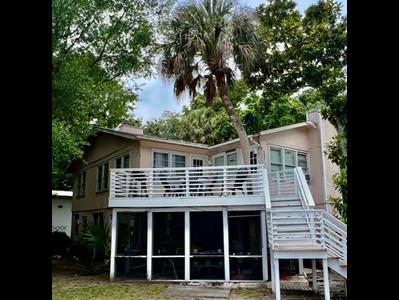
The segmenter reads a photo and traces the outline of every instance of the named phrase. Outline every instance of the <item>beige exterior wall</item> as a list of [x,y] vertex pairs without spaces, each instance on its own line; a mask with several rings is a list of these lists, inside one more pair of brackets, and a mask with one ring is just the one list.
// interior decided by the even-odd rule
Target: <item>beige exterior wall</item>
[[[129,154],[130,161],[129,166],[133,168],[153,168],[153,152],[157,150],[183,154],[188,158],[188,166],[191,166],[192,157],[202,157],[205,161],[204,165],[212,164],[212,156],[237,148],[239,164],[242,162],[242,158],[239,141],[222,145],[208,149],[190,145],[176,144],[161,141],[139,140],[132,140],[108,134],[102,134],[95,139],[93,143],[87,150],[84,156],[84,164],[79,171],[86,171],[86,193],[84,197],[76,197],[77,180],[79,172],[75,173],[74,188],[74,195],[72,203],[72,212],[80,214],[80,218],[85,214],[91,216],[91,212],[107,210],[109,191],[96,192],[97,166],[109,162],[109,168],[115,168],[115,159],[122,155]],[[309,126],[299,127],[278,132],[260,135],[259,140],[262,150],[252,143],[252,147],[258,149],[258,163],[264,162],[266,168],[270,170],[269,155],[269,146],[277,146],[308,152],[308,161],[311,180],[309,186],[317,208],[325,208],[326,196],[338,194],[333,187],[331,177],[338,171],[338,167],[330,162],[322,152],[335,133],[334,127],[327,121],[322,121],[319,113],[315,111],[308,114],[308,119],[316,124],[316,128]],[[324,146],[322,150],[321,143],[322,139]]]
[[265,167],[270,170],[269,150],[270,146],[274,146],[293,149],[308,153],[308,161],[310,176],[310,180],[309,187],[317,207],[322,208],[322,194],[321,183],[322,183],[321,176],[322,168],[321,170],[320,147],[317,137],[318,135],[318,130],[309,126],[306,126],[287,130],[270,134],[260,135],[260,143],[264,152]]
[[[328,159],[327,155],[324,154],[325,171],[327,179],[326,182],[326,194],[327,200],[329,196],[337,197],[341,194],[334,188],[332,179],[333,175],[339,172],[339,166],[335,164]],[[325,120],[322,120],[323,128],[323,134],[324,150],[327,150],[327,146],[328,144],[336,134],[337,132],[333,125],[329,122]],[[328,210],[332,213],[332,209],[331,205],[328,205]]]
[[[74,195],[72,203],[72,209],[74,212],[91,210],[100,210],[108,207],[108,200],[109,194],[108,190],[101,192],[96,192],[97,176],[97,167],[107,162],[109,163],[109,168],[115,168],[115,159],[123,155],[129,154],[129,167],[139,167],[140,156],[139,147],[139,141],[131,140],[107,134],[98,137],[84,155],[83,159],[85,163],[76,174],[74,181]],[[85,196],[81,197],[77,197],[77,188],[78,174],[84,171],[86,172],[86,179]]]
[[[187,155],[189,162],[189,166],[191,166],[191,158],[194,156],[202,156],[205,160],[209,159],[208,152],[210,150],[191,146],[173,144],[151,141],[140,141],[141,145],[140,150],[140,168],[153,168],[153,152],[155,149],[175,152]],[[209,162],[205,161],[205,166],[207,166]]]

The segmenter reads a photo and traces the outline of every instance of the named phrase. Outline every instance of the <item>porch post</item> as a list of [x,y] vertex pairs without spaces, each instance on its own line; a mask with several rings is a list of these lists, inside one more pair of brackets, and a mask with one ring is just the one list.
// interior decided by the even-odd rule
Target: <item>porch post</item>
[[153,225],[152,227],[153,221],[153,213],[150,211],[149,210],[147,217],[148,218],[147,225],[147,279],[150,280],[152,279],[152,254],[153,234]]
[[112,212],[111,232],[111,248],[110,267],[110,279],[113,280],[115,276],[115,261],[116,247],[117,227],[117,214],[115,209],[113,207]]
[[227,210],[224,210],[223,213],[223,229],[224,249],[224,255],[225,277],[225,281],[230,281],[230,275],[229,256],[229,240],[228,221],[228,214]]
[[328,267],[328,265],[327,258],[323,258],[323,272],[324,290],[324,299],[326,300],[330,300],[329,280]]
[[301,275],[303,275],[304,271],[303,259],[298,259],[299,273]]
[[311,260],[312,266],[312,286],[314,291],[317,291],[317,279],[316,264],[316,260],[314,259]]
[[270,254],[271,270],[271,284],[272,292],[275,293],[275,277],[274,262],[274,258],[273,251],[271,251]]
[[274,263],[275,279],[275,296],[276,300],[281,300],[280,287],[279,263],[279,259],[274,259]]
[[261,231],[262,251],[262,263],[263,279],[264,281],[268,281],[269,279],[268,274],[268,270],[267,251],[267,242],[266,238],[267,234],[266,227],[266,216],[265,211],[262,210],[261,213]]
[[184,277],[185,281],[189,281],[190,279],[190,212],[188,211],[184,211],[185,221],[185,227],[184,231],[185,241],[185,267],[185,275]]

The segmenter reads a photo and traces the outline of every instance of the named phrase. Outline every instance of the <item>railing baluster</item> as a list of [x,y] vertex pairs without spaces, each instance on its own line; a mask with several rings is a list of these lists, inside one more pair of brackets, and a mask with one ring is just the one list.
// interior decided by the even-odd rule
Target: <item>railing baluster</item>
[[189,171],[187,168],[185,171],[186,190],[186,197],[189,197],[190,196],[190,192],[189,192],[190,190],[189,185],[190,187],[189,180]]
[[150,170],[149,175],[149,186],[148,197],[153,197],[153,192],[154,178],[154,174],[153,170]]
[[223,168],[223,196],[227,195],[227,169],[225,168]]

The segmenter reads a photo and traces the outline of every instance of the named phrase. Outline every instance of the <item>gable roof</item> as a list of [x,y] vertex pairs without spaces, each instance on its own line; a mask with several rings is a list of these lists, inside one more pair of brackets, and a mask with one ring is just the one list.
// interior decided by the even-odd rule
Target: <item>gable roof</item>
[[[238,142],[240,138],[238,138],[218,144],[212,145],[182,141],[175,140],[146,135],[142,135],[125,132],[115,129],[111,129],[99,126],[95,126],[96,131],[110,134],[133,140],[141,140],[154,141],[187,146],[206,149],[213,149],[220,146]],[[305,127],[309,127],[316,128],[316,126],[312,121],[308,121],[289,125],[275,128],[262,131],[258,134],[261,136],[289,130]],[[248,135],[248,137],[252,137],[254,135]]]
[[118,130],[106,128],[105,127],[95,126],[95,130],[97,131],[106,133],[134,140],[142,140],[155,141],[173,144],[189,146],[200,148],[208,149],[210,145],[183,141],[181,141],[163,138],[153,136],[145,135],[140,135],[124,132]]

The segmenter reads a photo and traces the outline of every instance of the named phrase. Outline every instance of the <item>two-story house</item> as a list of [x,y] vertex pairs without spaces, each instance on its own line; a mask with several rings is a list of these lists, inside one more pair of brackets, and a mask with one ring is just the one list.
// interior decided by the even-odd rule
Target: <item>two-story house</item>
[[[104,222],[112,225],[110,277],[155,280],[190,281],[268,281],[271,274],[275,296],[279,299],[279,260],[292,259],[299,262],[299,269],[303,268],[303,259],[322,259],[326,266],[333,267],[328,258],[340,258],[341,264],[334,262],[341,273],[346,257],[346,226],[333,217],[327,200],[329,195],[335,194],[331,177],[339,168],[328,160],[325,154],[326,143],[336,134],[333,126],[322,118],[317,109],[307,113],[307,122],[266,130],[250,136],[251,144],[250,165],[244,167],[238,139],[211,146],[144,135],[141,129],[123,125],[116,129],[96,127],[97,134],[90,139],[82,160],[73,162],[74,177],[73,220],[72,237],[76,238],[87,222]],[[334,231],[335,237],[327,241],[329,232]]]

